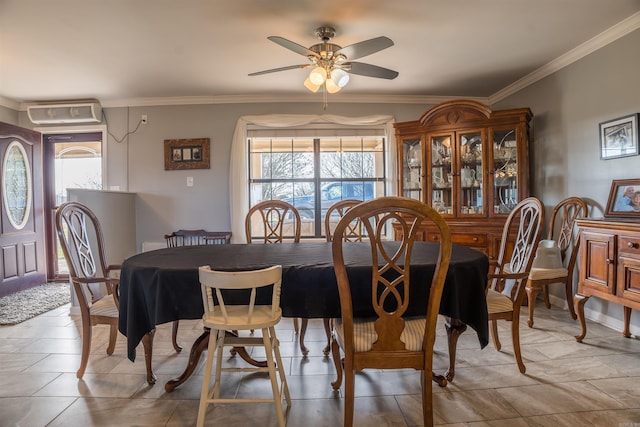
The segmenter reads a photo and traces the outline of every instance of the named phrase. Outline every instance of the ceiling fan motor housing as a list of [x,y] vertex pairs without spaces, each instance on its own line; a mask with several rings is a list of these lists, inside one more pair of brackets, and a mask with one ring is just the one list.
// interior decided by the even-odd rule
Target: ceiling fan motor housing
[[327,26],[324,26],[317,28],[315,32],[316,36],[322,40],[322,41],[326,42],[332,39],[335,35],[335,30],[333,27]]

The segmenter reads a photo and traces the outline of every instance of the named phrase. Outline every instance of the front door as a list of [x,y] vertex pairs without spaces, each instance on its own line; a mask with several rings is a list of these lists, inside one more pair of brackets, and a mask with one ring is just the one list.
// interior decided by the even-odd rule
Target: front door
[[0,233],[0,297],[46,282],[46,267],[43,214],[42,153],[41,133],[0,122],[0,192],[1,196]]

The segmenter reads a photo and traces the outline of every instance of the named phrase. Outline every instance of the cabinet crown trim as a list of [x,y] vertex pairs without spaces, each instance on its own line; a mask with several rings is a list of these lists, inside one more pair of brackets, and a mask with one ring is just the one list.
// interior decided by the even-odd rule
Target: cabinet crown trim
[[422,126],[425,126],[430,124],[442,115],[446,115],[445,121],[450,124],[454,124],[461,120],[465,119],[465,113],[482,118],[487,119],[491,116],[492,112],[491,108],[484,104],[473,100],[466,100],[456,100],[442,103],[432,108],[423,114],[419,121]]

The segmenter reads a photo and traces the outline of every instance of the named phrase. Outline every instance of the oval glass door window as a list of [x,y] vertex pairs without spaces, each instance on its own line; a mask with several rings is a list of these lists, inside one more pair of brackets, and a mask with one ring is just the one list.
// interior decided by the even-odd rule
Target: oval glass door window
[[2,183],[2,190],[5,209],[9,220],[13,227],[19,230],[23,228],[26,224],[31,210],[32,188],[30,165],[27,154],[22,145],[17,141],[13,141],[9,145],[5,153],[3,164]]

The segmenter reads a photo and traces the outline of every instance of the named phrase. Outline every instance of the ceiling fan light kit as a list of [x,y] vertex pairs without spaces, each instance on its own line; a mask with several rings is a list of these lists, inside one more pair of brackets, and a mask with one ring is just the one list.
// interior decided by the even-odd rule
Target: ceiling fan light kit
[[306,64],[287,66],[252,73],[248,76],[252,76],[294,69],[300,69],[313,68],[304,82],[304,86],[309,90],[314,93],[323,87],[324,99],[324,107],[327,107],[326,93],[336,93],[348,84],[350,78],[350,74],[354,74],[377,78],[392,79],[398,76],[398,72],[375,65],[351,61],[393,46],[393,41],[386,37],[378,37],[353,44],[343,48],[338,45],[328,42],[335,36],[335,29],[329,26],[324,26],[316,29],[316,36],[322,41],[308,48],[278,36],[270,36],[268,39],[281,46],[301,55],[306,56],[310,63]]
[[327,75],[327,70],[319,66],[315,68],[314,68],[309,75],[309,78],[312,83],[316,85],[321,85],[325,82]]
[[310,79],[310,77],[307,77],[304,82],[304,86],[310,91],[314,93],[316,93],[319,89],[321,86],[322,85],[317,85],[313,83]]

